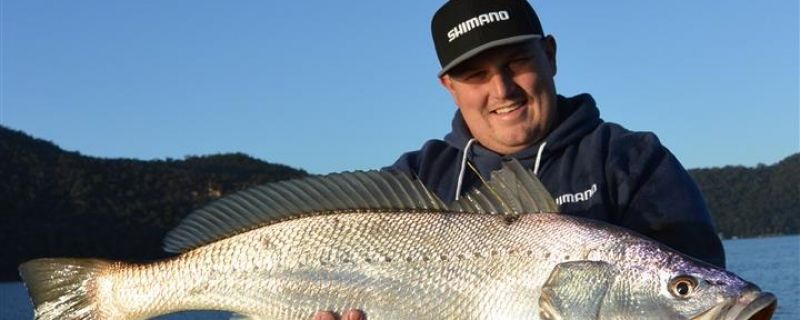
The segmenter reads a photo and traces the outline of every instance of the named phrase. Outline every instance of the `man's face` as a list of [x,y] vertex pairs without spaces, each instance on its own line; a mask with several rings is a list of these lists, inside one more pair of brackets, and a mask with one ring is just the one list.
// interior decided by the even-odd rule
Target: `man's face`
[[454,98],[472,135],[485,147],[501,154],[512,154],[520,151],[542,139],[550,130],[556,115],[556,92],[553,78],[556,72],[555,54],[556,48],[554,39],[549,36],[541,40],[536,39],[522,43],[494,48],[486,51],[458,65],[440,79],[442,83]]

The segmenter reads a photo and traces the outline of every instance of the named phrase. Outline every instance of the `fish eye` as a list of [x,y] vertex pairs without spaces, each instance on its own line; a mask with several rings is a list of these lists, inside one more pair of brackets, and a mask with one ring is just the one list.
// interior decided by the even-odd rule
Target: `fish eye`
[[670,293],[677,298],[682,299],[687,299],[692,295],[696,288],[698,284],[697,280],[693,277],[684,275],[673,278],[670,282],[669,287]]

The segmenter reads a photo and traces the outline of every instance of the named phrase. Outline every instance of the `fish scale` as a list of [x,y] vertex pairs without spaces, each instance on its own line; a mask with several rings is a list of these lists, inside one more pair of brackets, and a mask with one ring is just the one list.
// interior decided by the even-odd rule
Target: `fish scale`
[[[538,291],[554,265],[560,262],[563,255],[546,254],[547,249],[538,244],[552,242],[549,238],[565,232],[580,234],[579,225],[567,223],[564,216],[546,215],[525,215],[509,224],[502,216],[448,213],[382,214],[357,213],[319,216],[290,221],[241,234],[192,251],[192,256],[224,256],[232,259],[215,262],[211,259],[190,257],[187,261],[201,265],[194,268],[177,264],[161,271],[169,275],[177,274],[174,269],[202,269],[210,273],[190,274],[197,279],[228,279],[215,286],[188,288],[184,285],[192,279],[177,281],[183,285],[173,290],[187,306],[199,309],[220,309],[278,319],[306,319],[319,309],[343,310],[357,306],[375,319],[421,319],[420,310],[443,310],[435,318],[483,319],[500,309],[509,317],[537,319],[537,305],[529,302],[538,300]],[[557,248],[559,252],[577,256],[587,243],[578,239],[581,244]],[[246,307],[232,298],[229,305],[220,305],[219,292],[226,292],[228,296],[240,296],[248,302]],[[365,256],[380,257],[367,263]],[[142,278],[126,274],[125,278]],[[237,281],[241,277],[247,281]]]

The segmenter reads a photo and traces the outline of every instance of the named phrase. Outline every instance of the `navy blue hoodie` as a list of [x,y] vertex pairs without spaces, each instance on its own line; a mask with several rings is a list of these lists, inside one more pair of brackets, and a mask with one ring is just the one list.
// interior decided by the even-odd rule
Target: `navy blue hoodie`
[[[542,142],[515,154],[502,156],[475,143],[466,151],[468,159],[478,170],[482,177],[489,179],[491,171],[500,169],[504,160],[516,158],[526,167],[531,168],[555,198],[563,213],[604,221],[631,229],[689,255],[721,267],[725,267],[725,259],[720,240],[717,236],[704,200],[697,186],[676,158],[664,147],[653,133],[630,131],[616,124],[603,121],[592,97],[586,93],[570,98],[558,97],[557,125]],[[428,140],[420,150],[404,153],[390,169],[400,170],[417,176],[446,202],[455,200],[464,149],[472,137],[464,122],[460,112],[456,112],[451,131],[443,140]],[[460,195],[478,185],[480,179],[468,168],[464,172]]]

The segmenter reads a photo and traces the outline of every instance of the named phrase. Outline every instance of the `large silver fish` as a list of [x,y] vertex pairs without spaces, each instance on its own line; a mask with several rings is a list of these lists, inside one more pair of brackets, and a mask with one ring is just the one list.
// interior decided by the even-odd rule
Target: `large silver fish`
[[549,194],[534,176],[515,162],[509,162],[479,189],[447,206],[418,181],[402,174],[385,172],[355,172],[281,182],[245,190],[212,203],[187,217],[165,240],[166,250],[183,253],[172,259],[145,264],[75,259],[40,259],[24,263],[19,269],[34,302],[36,319],[144,319],[181,310],[228,310],[246,319],[310,319],[317,310],[361,309],[372,319],[769,319],[776,308],[777,298],[733,274],[688,257],[655,242],[609,224],[561,215]]

